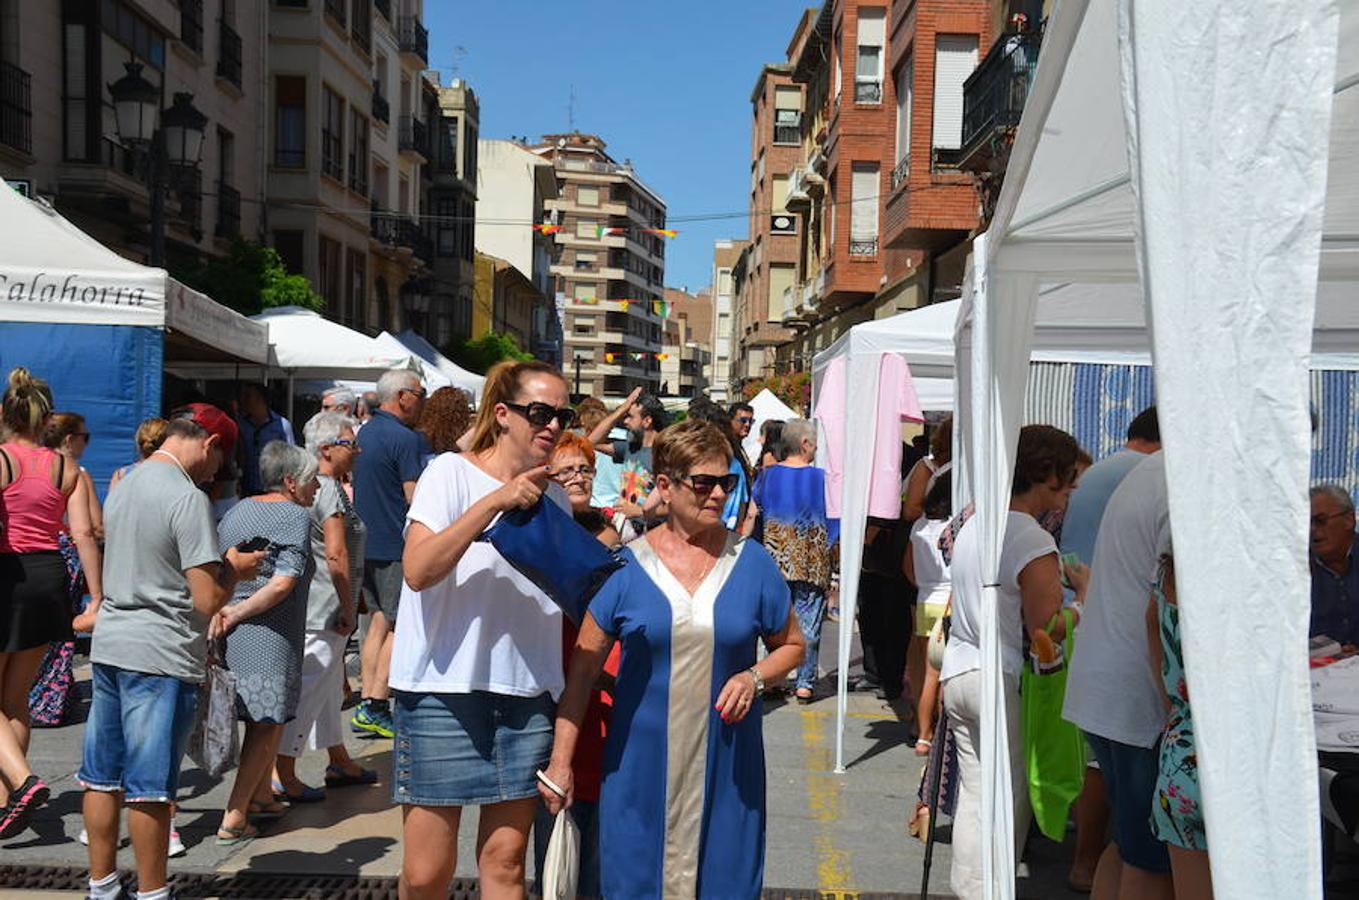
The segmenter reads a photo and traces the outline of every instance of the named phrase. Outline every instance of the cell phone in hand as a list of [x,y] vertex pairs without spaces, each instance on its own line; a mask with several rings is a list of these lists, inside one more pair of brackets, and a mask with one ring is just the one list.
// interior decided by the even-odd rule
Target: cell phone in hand
[[1060,554],[1059,559],[1060,580],[1063,586],[1071,589],[1072,587],[1067,574],[1068,570],[1081,564],[1081,560],[1079,554],[1072,552]]
[[267,549],[271,543],[268,538],[260,536],[256,536],[248,540],[237,545],[236,548],[238,552],[247,553],[252,553],[261,551]]

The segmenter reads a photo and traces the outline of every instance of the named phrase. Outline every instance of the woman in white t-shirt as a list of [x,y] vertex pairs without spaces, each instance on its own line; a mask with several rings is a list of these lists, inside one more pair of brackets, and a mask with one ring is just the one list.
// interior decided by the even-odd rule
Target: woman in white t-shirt
[[478,867],[483,894],[522,896],[527,838],[537,803],[535,772],[547,764],[552,745],[555,702],[563,686],[560,612],[553,602],[514,568],[488,543],[475,540],[502,511],[532,506],[547,491],[554,502],[569,507],[560,487],[548,484],[547,459],[574,418],[562,375],[549,365],[534,361],[499,364],[488,373],[468,452],[440,454],[421,475],[409,509],[403,563],[405,582],[390,667],[396,730],[393,798],[404,806],[402,896],[406,898],[446,897],[454,874],[461,807],[480,805]]
[[[1044,512],[1064,509],[1076,481],[1076,462],[1080,450],[1073,436],[1050,426],[1032,425],[1020,430],[1008,516],[1000,555],[996,603],[1005,689],[1004,699],[1015,809],[1016,860],[1021,852],[1030,817],[1020,721],[1018,683],[1023,661],[1023,634],[1045,628],[1062,605],[1062,589],[1057,548],[1053,537],[1036,522]],[[952,855],[951,888],[963,900],[982,896],[982,847],[980,842],[981,746],[981,617],[984,577],[980,558],[979,521],[975,516],[963,526],[955,542],[951,568],[952,588],[951,628],[940,674],[945,708],[958,751],[958,787]],[[1082,565],[1067,569],[1068,577],[1082,600],[1089,573]]]

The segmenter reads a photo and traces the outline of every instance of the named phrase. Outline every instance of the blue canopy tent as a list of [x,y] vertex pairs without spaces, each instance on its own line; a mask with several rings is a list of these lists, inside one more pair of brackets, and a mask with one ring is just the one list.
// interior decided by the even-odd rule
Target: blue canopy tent
[[89,237],[45,204],[29,200],[12,191],[0,190],[0,222],[4,222],[0,249],[0,366],[5,374],[15,366],[25,366],[51,384],[57,409],[83,415],[93,438],[83,460],[102,496],[114,469],[135,459],[134,433],[141,420],[162,413],[162,375],[165,365],[175,359],[257,364],[268,360],[268,327],[252,321],[171,279],[165,271],[129,261]]

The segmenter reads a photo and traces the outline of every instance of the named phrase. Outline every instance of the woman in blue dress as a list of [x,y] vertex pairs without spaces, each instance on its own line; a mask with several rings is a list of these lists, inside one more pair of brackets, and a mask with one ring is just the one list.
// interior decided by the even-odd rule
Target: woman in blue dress
[[[546,778],[572,795],[571,759],[592,686],[614,641],[621,641],[622,653],[606,750],[599,819],[604,897],[758,897],[762,887],[765,844],[765,773],[759,696],[766,682],[780,683],[802,660],[805,640],[790,607],[789,590],[776,564],[761,546],[725,529],[721,512],[733,481],[729,441],[712,423],[689,421],[663,431],[653,449],[656,486],[669,506],[669,520],[623,550],[629,564],[614,574],[592,601],[581,628],[566,687],[559,704],[554,747]],[[563,801],[545,786],[543,798],[554,813]],[[757,663],[756,644],[762,639],[770,653]]]

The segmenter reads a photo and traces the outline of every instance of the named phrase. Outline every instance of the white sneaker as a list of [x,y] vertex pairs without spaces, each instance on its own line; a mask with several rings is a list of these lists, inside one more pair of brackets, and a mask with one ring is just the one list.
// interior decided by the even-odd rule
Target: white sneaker
[[88,833],[86,829],[82,828],[78,836],[78,839],[81,844],[87,846],[89,842],[88,837]]
[[168,844],[168,857],[175,858],[186,854],[186,848],[181,839],[180,834],[172,823]]

